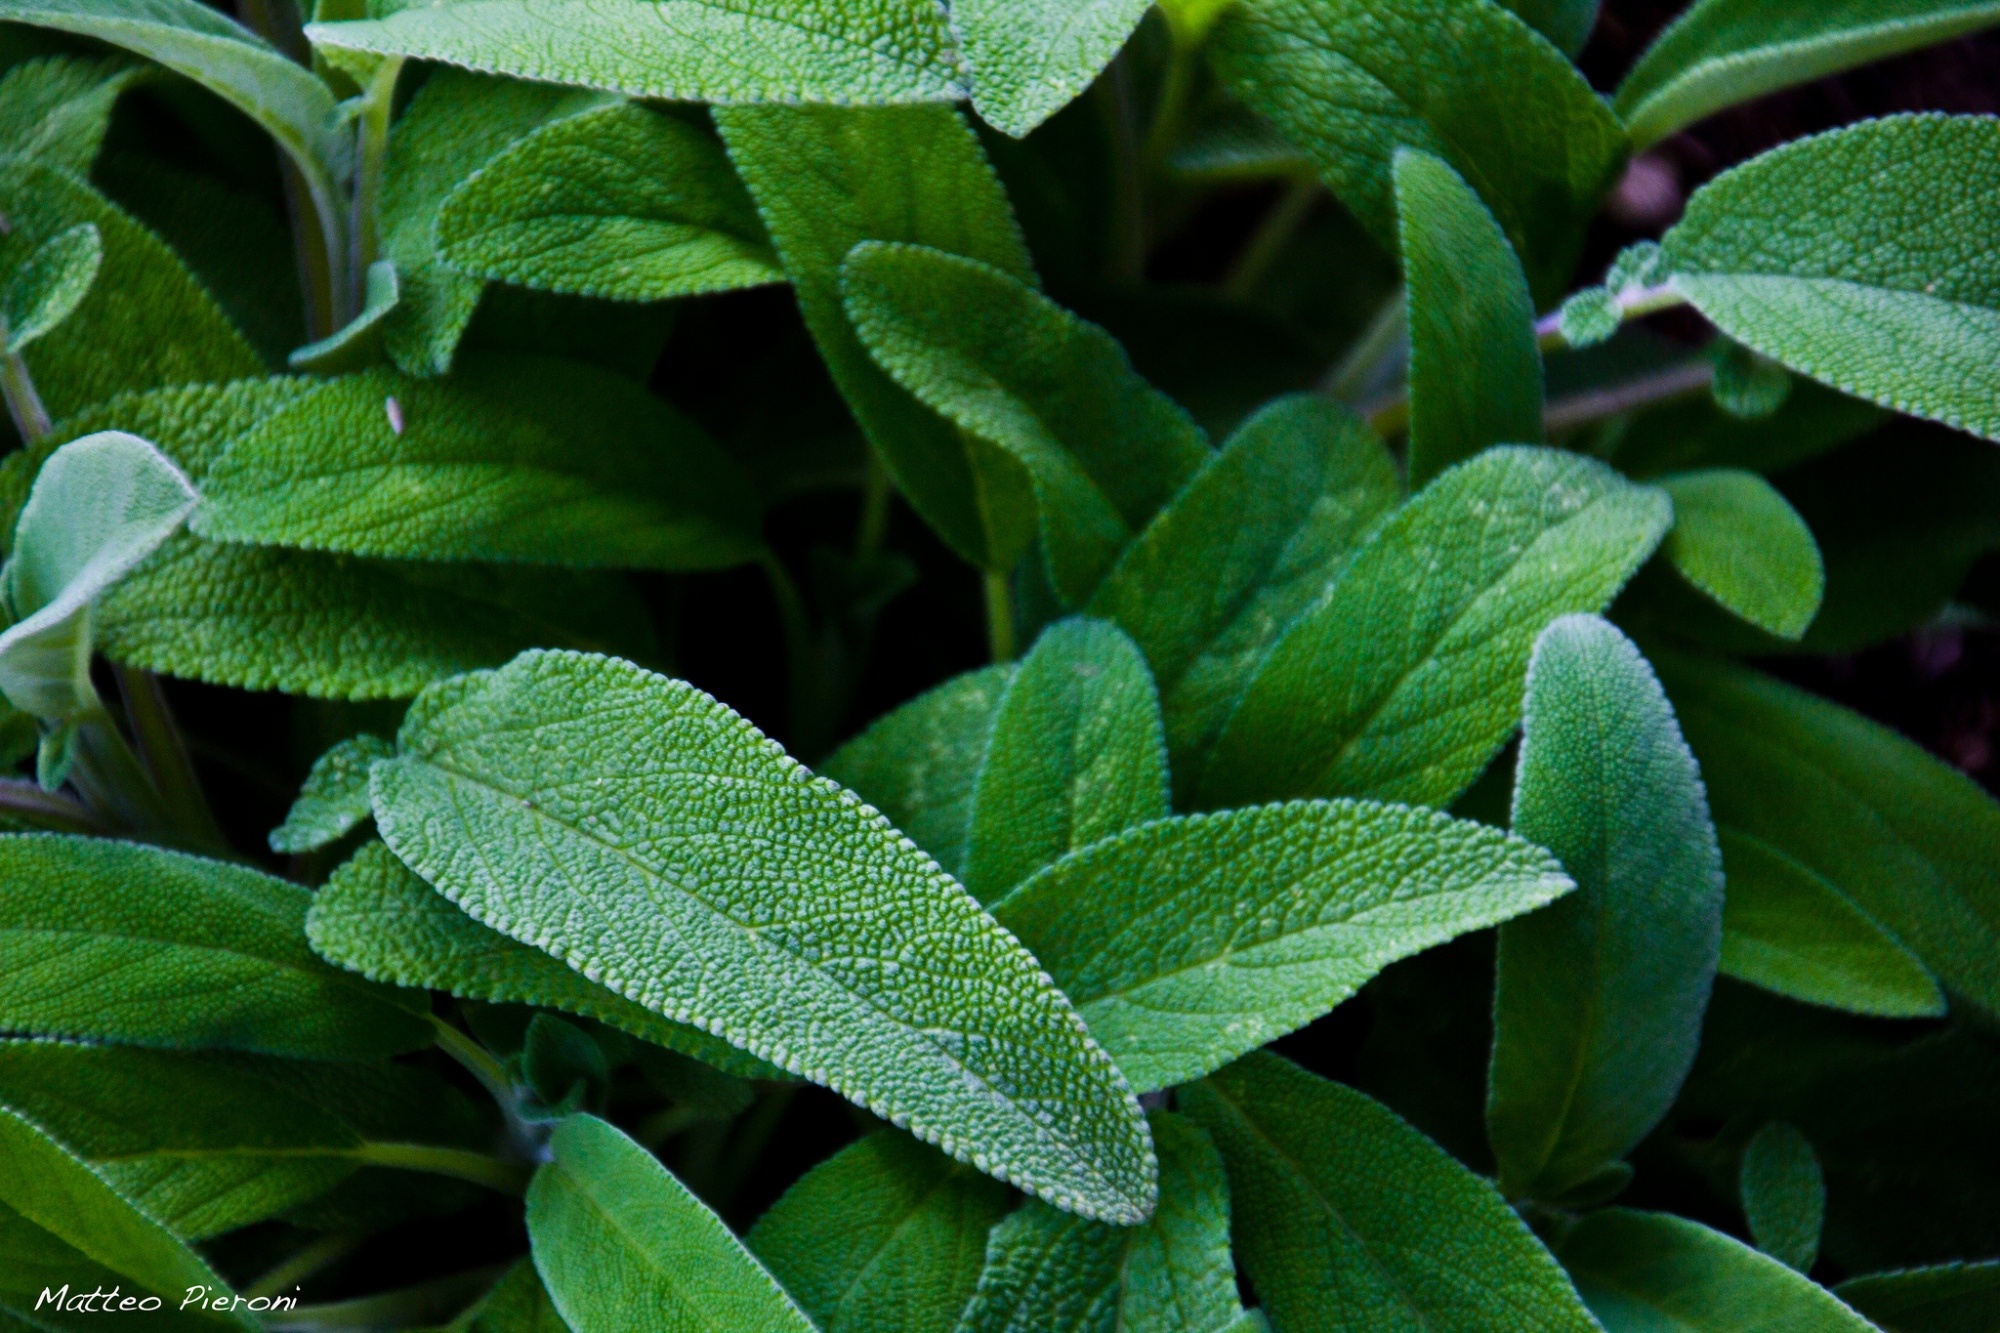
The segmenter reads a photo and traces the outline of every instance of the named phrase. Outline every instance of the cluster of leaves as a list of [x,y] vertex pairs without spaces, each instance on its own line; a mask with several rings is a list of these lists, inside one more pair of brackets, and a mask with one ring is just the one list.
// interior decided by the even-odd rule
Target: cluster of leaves
[[[0,1328],[74,1329],[136,1302],[159,1326],[847,1333],[1341,1333],[1395,1329],[1945,1331],[2000,1322],[2000,1225],[1988,1131],[2000,1092],[2000,805],[1906,739],[1739,660],[1857,649],[1932,620],[1991,546],[2000,428],[2000,120],[1924,114],[1863,123],[1780,147],[1705,185],[1676,225],[1573,291],[1591,220],[1636,153],[1724,106],[2000,22],[1992,0],[1699,0],[1603,99],[1572,64],[1597,14],[1584,0],[530,0],[242,5],[248,27],[193,0],[0,0],[0,381],[19,441],[0,464],[1,756],[0,1055]],[[209,803],[161,677],[285,695],[316,760],[266,852]],[[835,747],[870,686],[878,622],[915,581],[983,597],[992,664],[931,685]],[[787,748],[675,670],[679,651],[753,633],[734,570],[767,578],[788,658]],[[1216,290],[1145,282],[1148,255],[1247,186],[1276,199]],[[847,1100],[858,1132],[746,1217],[742,1188],[811,1084]],[[1318,1022],[1370,987],[1360,1050],[1316,1060]],[[256,728],[246,694],[216,692],[224,743]],[[426,1244],[485,1217],[490,1245]]]

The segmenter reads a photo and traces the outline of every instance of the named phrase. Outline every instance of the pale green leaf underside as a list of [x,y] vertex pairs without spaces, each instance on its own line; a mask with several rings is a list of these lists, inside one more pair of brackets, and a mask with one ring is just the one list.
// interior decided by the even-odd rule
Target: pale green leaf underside
[[16,271],[7,284],[0,305],[5,321],[5,351],[17,353],[66,319],[82,301],[100,271],[103,259],[103,239],[93,223],[81,223],[57,234],[39,247]]
[[1819,0],[1807,5],[1771,4],[1761,0],[1705,0],[1692,6],[1650,46],[1619,87],[1614,105],[1641,147],[1659,141],[1683,127],[1727,107],[1860,65],[1963,36],[2000,22],[2000,5],[1990,0]]
[[1491,828],[1417,808],[1351,801],[1293,803],[1158,821],[1073,853],[1027,882],[996,907],[996,916],[1034,952],[1135,1086],[1144,1092],[1186,1082],[1325,1014],[1392,961],[1541,906],[1568,891],[1572,882],[1542,850]]
[[500,671],[465,677],[429,690],[409,712],[399,740],[402,756],[372,770],[376,823],[396,855],[483,923],[543,950],[658,1014],[697,1026],[796,1073],[827,1085],[972,1164],[1079,1212],[1127,1222],[1147,1215],[1155,1168],[1140,1113],[1125,1081],[1033,958],[932,861],[849,793],[807,772],[735,713],[691,687],[616,660],[565,653],[529,653]]
[[341,838],[371,816],[367,772],[373,761],[394,756],[394,746],[375,735],[363,734],[341,741],[326,751],[314,763],[283,823],[267,838],[273,851],[283,854],[300,854],[323,847]]
[[144,67],[114,58],[96,60],[69,56],[49,56],[17,62],[0,77],[0,139],[20,155],[86,177],[95,162],[117,98],[146,73]]
[[1149,0],[956,0],[950,7],[950,21],[963,42],[964,61],[971,73],[971,96],[974,107],[989,124],[1017,138],[1025,135],[1085,90],[1118,52],[1149,8]]
[[1675,523],[1662,546],[1662,555],[1687,581],[1742,619],[1783,639],[1798,640],[1818,613],[1825,586],[1825,571],[1817,543],[1806,523],[1771,484],[1753,473],[1729,468],[1670,475],[1657,482],[1674,499]]

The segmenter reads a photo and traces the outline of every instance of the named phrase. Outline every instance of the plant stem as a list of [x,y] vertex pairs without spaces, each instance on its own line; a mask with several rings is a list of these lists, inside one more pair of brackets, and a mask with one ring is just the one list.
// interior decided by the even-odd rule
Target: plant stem
[[864,480],[862,512],[857,528],[855,551],[857,557],[865,558],[880,552],[886,537],[892,486],[886,466],[871,447],[869,451]]
[[1407,317],[1404,292],[1400,286],[1386,298],[1365,332],[1323,379],[1319,387],[1322,393],[1350,406],[1358,405],[1375,393],[1406,355]]
[[353,1158],[365,1164],[419,1171],[455,1178],[482,1185],[499,1192],[517,1196],[524,1193],[534,1169],[524,1163],[507,1161],[481,1152],[422,1144],[368,1142],[353,1151]]
[[1198,46],[1186,40],[1176,31],[1172,35],[1172,47],[1161,90],[1143,147],[1142,164],[1146,170],[1157,170],[1163,165],[1179,136],[1185,121],[1198,63]]
[[818,660],[812,628],[799,587],[775,553],[767,547],[758,559],[770,585],[786,645],[789,667],[791,726],[794,741],[817,733],[814,702],[818,697],[814,676]]
[[357,125],[358,142],[352,218],[350,224],[349,302],[357,313],[365,300],[366,275],[379,253],[378,213],[394,95],[404,62],[401,57],[384,57],[367,87]]
[[437,1045],[480,1083],[501,1111],[511,1145],[518,1156],[527,1161],[535,1160],[546,1137],[546,1133],[522,1119],[513,1082],[505,1067],[484,1047],[438,1016],[430,1015]]
[[[0,353],[0,392],[4,392],[7,408],[18,433],[25,444],[33,444],[48,436],[53,428],[50,416],[40,397],[25,361],[17,352]],[[5,321],[0,319],[0,339],[5,337]]]
[[1300,176],[1293,179],[1267,213],[1233,264],[1223,283],[1224,295],[1240,300],[1248,299],[1310,214],[1319,196],[1319,182],[1314,177]]
[[1110,148],[1112,196],[1106,274],[1113,283],[1136,283],[1142,278],[1146,255],[1143,166],[1140,140],[1136,125],[1129,67],[1122,52],[1096,85],[1096,96],[1105,121]]
[[138,755],[181,845],[229,857],[233,855],[203,792],[179,728],[156,676],[134,668],[115,664],[114,670],[132,727]]
[[0,778],[0,812],[41,828],[59,832],[89,835],[107,835],[115,830],[89,808],[67,796],[44,791],[35,782],[13,778]]
[[264,1326],[273,1333],[318,1333],[322,1330],[400,1329],[443,1321],[484,1293],[506,1270],[506,1266],[493,1266],[463,1273],[395,1291],[342,1302],[299,1307],[267,1320]]
[[101,701],[81,720],[69,779],[87,806],[117,829],[177,846],[189,846],[180,836],[150,775]]
[[247,1298],[276,1297],[337,1262],[358,1247],[364,1237],[347,1234],[335,1234],[322,1237],[307,1245],[242,1289],[241,1294]]
[[1594,423],[1642,408],[1702,391],[1712,383],[1714,366],[1705,359],[1672,368],[1622,384],[1578,394],[1549,403],[1545,412],[1546,429],[1555,433]]
[[1016,635],[1009,580],[1006,574],[989,571],[984,574],[983,584],[991,657],[997,663],[1011,661],[1017,653]]

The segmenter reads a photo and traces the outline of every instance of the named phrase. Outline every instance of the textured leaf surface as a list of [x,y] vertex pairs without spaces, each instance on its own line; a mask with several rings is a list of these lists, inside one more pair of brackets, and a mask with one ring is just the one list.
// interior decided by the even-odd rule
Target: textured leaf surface
[[1632,643],[1602,619],[1578,615],[1557,620],[1539,637],[1529,669],[1511,821],[1516,834],[1552,851],[1578,885],[1575,895],[1500,930],[1494,1008],[1495,1039],[1486,1116],[1502,1188],[1510,1194],[1558,1199],[1632,1151],[1670,1109],[1695,1058],[1722,941],[1723,867],[1701,777],[1655,675]]
[[1747,1222],[1759,1249],[1798,1272],[1808,1273],[1818,1256],[1826,1204],[1826,1180],[1811,1143],[1793,1124],[1774,1120],[1759,1130],[1745,1147],[1739,1175],[1739,1190]]
[[673,1333],[813,1333],[813,1325],[723,1222],[645,1150],[608,1123],[586,1115],[564,1121],[550,1142],[551,1160],[537,1173],[528,1194],[527,1223],[536,1267],[562,1320],[577,1333],[611,1333],[632,1328],[633,1311],[646,1311],[647,1327]]
[[980,1276],[990,1228],[1006,1213],[1010,1200],[1003,1186],[902,1135],[884,1131],[858,1141],[807,1173],[759,1219],[743,1240],[823,1333],[951,1333]]
[[855,245],[868,240],[919,244],[982,261],[1029,282],[1035,274],[1005,193],[968,124],[951,108],[736,108],[719,109],[714,115],[732,160],[754,197],[822,357],[868,439],[911,504],[959,556],[999,572],[1011,568],[1032,529],[1031,499],[1008,459],[989,457],[902,389],[875,364],[847,321],[840,289],[841,264]]
[[303,931],[311,896],[305,889],[252,870],[129,843],[43,835],[0,836],[0,933],[11,963],[0,983],[0,1028],[10,1032],[166,1047],[235,1049],[320,1058],[353,1058],[394,1054],[426,1046],[432,1037],[429,1022],[394,993],[326,966],[308,949]]
[[841,271],[847,314],[870,353],[898,384],[962,429],[1004,450],[1025,469],[1034,487],[1044,550],[1054,588],[1071,606],[1085,603],[1131,539],[1209,457],[1205,436],[1185,411],[1138,376],[1115,338],[1054,304],[1018,278],[989,265],[928,247],[865,243],[850,253]]
[[1672,475],[1658,482],[1674,500],[1675,523],[1662,546],[1662,554],[1687,581],[1744,620],[1784,639],[1798,640],[1818,613],[1825,587],[1825,571],[1812,530],[1777,490],[1753,473],[1728,468]]
[[1566,58],[1518,17],[1488,0],[1247,0],[1224,13],[1212,37],[1211,58],[1226,85],[1308,153],[1330,186],[1385,247],[1394,250],[1397,232],[1391,162],[1397,147],[1419,148],[1448,162],[1490,207],[1544,299],[1553,299],[1568,282],[1580,245],[1582,227],[1624,164],[1624,129]]
[[874,103],[943,100],[963,95],[958,64],[944,11],[921,0],[561,0],[463,0],[445,6],[408,8],[375,21],[312,24],[307,35],[318,45],[423,58],[537,81],[601,88],[635,96],[729,104],[752,102]]
[[1033,873],[1072,850],[1170,813],[1167,759],[1158,699],[1143,657],[1125,634],[1105,622],[1074,618],[1047,629],[1008,684],[995,716],[975,787],[962,882],[984,903],[992,904]]
[[1788,855],[1758,839],[1729,828],[1720,834],[1727,879],[1721,972],[1801,1001],[1882,1017],[1936,1017],[1946,1012],[1945,997],[1923,963],[1832,883]]
[[516,1263],[474,1308],[465,1312],[448,1326],[444,1333],[570,1333],[568,1326],[554,1307],[531,1259],[524,1258]]
[[1562,1271],[1490,1183],[1471,1173],[1384,1107],[1362,1094],[1319,1078],[1271,1054],[1254,1054],[1180,1093],[1184,1111],[1211,1134],[1228,1168],[1237,1253],[1275,1326],[1289,1333],[1583,1333],[1595,1328]]
[[1393,174],[1408,314],[1409,341],[1409,479],[1415,490],[1447,468],[1497,443],[1539,443],[1544,439],[1542,365],[1535,334],[1535,308],[1518,258],[1488,209],[1449,165],[1426,152],[1400,148],[1394,157]]
[[1895,410],[1939,421],[1990,439],[2000,439],[2000,164],[2000,121],[1990,117],[1921,115],[1884,118],[1786,145],[1723,175],[1698,191],[1663,245],[1673,284],[1708,318],[1737,341],[1801,374]]
[[1705,0],[1690,7],[1653,42],[1619,87],[1614,105],[1640,144],[1649,144],[1726,107],[1856,66],[1963,36],[2000,22],[2000,6],[1989,0],[1825,0],[1809,5],[1774,5],[1755,0]]
[[[310,388],[258,422],[208,469],[192,529],[212,541],[284,546],[387,558],[513,560],[547,564],[709,568],[739,563],[758,550],[756,499],[744,474],[692,421],[623,376],[575,362],[490,355],[468,360],[447,380],[413,380],[383,368]],[[401,424],[384,407],[392,399]]]
[[1143,649],[1159,688],[1177,791],[1185,798],[1222,728],[1271,648],[1298,615],[1325,595],[1367,534],[1401,498],[1395,467],[1382,443],[1358,419],[1321,398],[1300,395],[1277,400],[1242,426],[1133,542],[1091,600],[1090,613],[1117,622]]
[[373,769],[376,822],[396,855],[483,923],[546,950],[655,1012],[697,1026],[847,1096],[982,1169],[1085,1214],[1135,1222],[1150,1211],[1154,1165],[1139,1110],[1122,1077],[1032,957],[929,859],[850,794],[799,766],[736,714],[693,688],[615,660],[563,653],[529,653],[498,672],[469,676],[426,692],[407,716],[399,740],[402,757]]
[[1718,827],[1754,837],[1834,885],[1914,952],[1942,983],[1990,1009],[2000,1005],[2000,878],[2000,806],[1968,779],[1884,727],[1748,669],[1713,661],[1660,655],[1655,660],[1706,778]]
[[2000,1260],[1972,1263],[1955,1263],[1874,1274],[1848,1280],[1834,1289],[1837,1295],[1888,1333],[1980,1333],[2000,1318]]
[[783,1072],[698,1028],[666,1019],[572,969],[545,952],[503,935],[466,915],[405,866],[381,842],[369,842],[339,868],[314,898],[305,929],[313,950],[327,960],[381,982],[444,991],[467,999],[551,1008],[592,1018],[744,1077],[785,1077]]
[[394,756],[394,746],[374,735],[363,734],[339,742],[316,759],[283,823],[268,836],[270,849],[281,854],[298,854],[328,846],[371,817],[367,772],[373,761]]
[[82,301],[101,269],[103,254],[102,238],[93,224],[82,223],[56,234],[45,242],[16,269],[0,299],[0,313],[5,315],[6,351],[16,353],[60,324]]
[[537,289],[624,300],[652,301],[784,280],[753,204],[717,141],[684,121],[626,103],[573,115],[544,126],[503,151],[459,185],[437,211],[435,233],[440,257],[458,271]]
[[866,799],[950,874],[962,875],[972,815],[974,790],[1001,703],[1018,667],[1014,664],[998,664],[960,675],[887,714],[842,747],[822,765],[822,773]]
[[1541,906],[1569,890],[1570,881],[1543,851],[1491,828],[1421,809],[1362,801],[1294,802],[1155,822],[1076,852],[1031,879],[996,907],[996,914],[1042,961],[1137,1088],[1150,1091],[1194,1079],[1328,1012],[1393,960]]
[[1181,1117],[1158,1111],[1149,1118],[1160,1158],[1160,1205],[1146,1225],[1120,1229],[1031,1203],[1011,1215],[992,1231],[976,1293],[957,1325],[957,1333],[1219,1333],[1242,1316],[1229,1240],[1229,1193],[1221,1159],[1203,1131]]
[[58,55],[21,61],[0,77],[0,141],[10,145],[10,152],[80,176],[87,176],[97,156],[117,98],[144,73],[142,67],[115,59],[96,60]]
[[951,23],[962,41],[964,59],[971,72],[972,103],[987,123],[1017,138],[1025,135],[1085,90],[1125,43],[1148,8],[1147,0],[1028,0],[957,0],[950,9]]
[[1657,545],[1670,523],[1671,507],[1663,493],[1632,485],[1595,461],[1546,449],[1496,448],[1445,473],[1393,517],[1353,560],[1326,601],[1298,620],[1264,662],[1216,746],[1199,789],[1199,804],[1212,808],[1286,796],[1350,794],[1444,806],[1470,785],[1516,725],[1529,655],[1542,628],[1562,614],[1601,610]]
[[1659,1329],[1699,1333],[1736,1333],[1747,1328],[1777,1333],[1868,1333],[1874,1327],[1833,1295],[1782,1264],[1696,1222],[1664,1214],[1612,1209],[1590,1214],[1564,1240],[1558,1251],[1591,1309],[1609,1333],[1656,1333]]

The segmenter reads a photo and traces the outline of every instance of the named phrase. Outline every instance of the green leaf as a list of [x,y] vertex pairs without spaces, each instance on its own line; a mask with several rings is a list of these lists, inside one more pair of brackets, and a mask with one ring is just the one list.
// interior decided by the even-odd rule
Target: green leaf
[[268,844],[275,853],[297,855],[323,848],[339,840],[371,817],[367,771],[374,761],[394,756],[394,745],[376,736],[364,733],[338,742],[314,762],[283,823],[268,835]]
[[1662,546],[1662,555],[1683,578],[1723,607],[1768,633],[1796,642],[1818,613],[1825,587],[1825,569],[1812,530],[1777,490],[1756,474],[1729,468],[1670,475],[1657,482],[1674,500],[1675,523]]
[[623,300],[650,301],[784,281],[784,276],[748,195],[716,140],[684,121],[628,103],[577,114],[544,126],[496,156],[455,189],[437,213],[436,242],[441,260],[460,272],[537,289]]
[[1901,53],[1952,40],[2000,22],[2000,6],[1989,0],[1824,0],[1808,6],[1771,5],[1760,0],[1704,0],[1690,7],[1648,48],[1620,85],[1613,105],[1642,147],[1727,107]]
[[113,58],[95,59],[53,54],[12,65],[0,79],[0,141],[8,144],[10,152],[81,177],[90,175],[117,99],[145,75],[144,67]]
[[211,541],[284,546],[387,558],[509,560],[581,566],[621,565],[673,569],[726,567],[750,559],[759,548],[757,501],[746,477],[693,422],[631,380],[581,363],[488,354],[468,361],[446,380],[414,380],[385,368],[316,385],[263,418],[208,468],[191,529]]
[[530,1258],[523,1258],[514,1264],[478,1304],[464,1312],[440,1333],[571,1333],[555,1309]]
[[289,368],[320,374],[338,374],[364,369],[383,360],[383,326],[402,301],[401,283],[394,262],[379,259],[367,269],[363,309],[350,321],[330,335],[292,350],[286,359]]
[[1551,850],[1577,882],[1578,891],[1548,909],[1500,928],[1487,1120],[1503,1191],[1558,1200],[1625,1156],[1664,1118],[1694,1062],[1724,930],[1722,862],[1699,771],[1655,675],[1630,640],[1595,615],[1557,619],[1538,639],[1529,668],[1512,818],[1515,834]]
[[984,120],[1010,136],[1023,137],[1084,91],[1124,45],[1150,6],[1147,0],[1029,0],[955,0],[949,18],[963,45],[963,59],[971,74],[971,102]]
[[1170,813],[1167,760],[1159,703],[1144,659],[1129,638],[1109,623],[1079,618],[1061,622],[1045,631],[1010,681],[996,711],[974,790],[962,881],[982,903],[993,904],[1023,880],[1069,851]]
[[1563,614],[1602,610],[1660,541],[1671,521],[1671,504],[1662,492],[1632,485],[1595,461],[1543,448],[1495,448],[1443,474],[1384,525],[1351,563],[1327,599],[1296,622],[1272,650],[1229,721],[1199,785],[1199,803],[1211,809],[1291,796],[1350,794],[1444,806],[1472,783],[1515,728],[1531,647],[1544,626]]
[[1750,1230],[1760,1250],[1800,1273],[1808,1273],[1818,1257],[1826,1203],[1826,1181],[1811,1142],[1794,1126],[1781,1120],[1765,1124],[1745,1146],[1739,1177],[1739,1191]]
[[[137,1290],[126,1294],[160,1298],[161,1324],[256,1329],[261,1323],[240,1310],[229,1314],[231,1291],[206,1263],[160,1224],[120,1196],[110,1184],[36,1126],[12,1110],[0,1106],[0,1233],[7,1245],[9,1271],[0,1276],[0,1309],[11,1309],[31,1327],[41,1326],[30,1302],[43,1286],[77,1283],[80,1298],[100,1273],[131,1282]],[[198,1291],[221,1302],[223,1310],[204,1309],[192,1318],[183,1313],[185,1296]],[[35,1273],[36,1259],[49,1260],[45,1273]]]
[[1718,661],[1657,654],[1654,659],[1707,781],[1717,825],[1757,839],[1833,885],[1911,950],[1946,987],[1991,1010],[2000,1007],[2000,806],[1970,780],[1884,727],[1748,669]]
[[427,1046],[433,1034],[428,1020],[391,991],[329,968],[308,949],[303,929],[312,897],[305,889],[256,871],[130,843],[47,835],[3,835],[0,843],[0,931],[11,965],[0,981],[0,1031],[183,1049],[235,1049],[306,1057],[348,1059],[396,1054]]
[[949,100],[964,95],[958,59],[944,10],[923,0],[804,0],[779,6],[758,0],[464,0],[450,5],[408,7],[377,21],[309,24],[307,35],[318,46],[421,58],[538,81],[600,88],[640,97],[732,104],[760,102],[829,102],[851,104]]
[[1117,622],[1141,646],[1158,684],[1177,791],[1185,800],[1230,715],[1270,650],[1292,623],[1332,586],[1368,533],[1401,498],[1395,467],[1380,439],[1351,414],[1314,395],[1280,398],[1246,422],[1130,545],[1090,602],[1090,613]]
[[562,1320],[577,1333],[611,1333],[632,1328],[634,1312],[643,1311],[647,1327],[663,1333],[813,1333],[813,1325],[722,1221],[643,1148],[608,1123],[589,1116],[574,1116],[562,1123],[549,1144],[551,1159],[537,1174],[528,1193],[527,1222],[535,1265]]
[[735,166],[753,195],[820,353],[861,428],[910,504],[960,557],[997,573],[1011,569],[1033,534],[1032,498],[1017,466],[990,445],[968,441],[878,369],[851,327],[841,301],[840,267],[854,245],[869,240],[922,244],[990,264],[1028,282],[1035,274],[1005,193],[969,125],[951,108],[718,108],[714,117]]
[[841,270],[847,315],[877,363],[910,393],[972,435],[998,446],[1020,463],[1034,486],[1045,558],[1054,588],[1068,605],[1083,605],[1132,538],[1210,456],[1204,434],[1186,412],[1140,378],[1117,342],[1107,332],[1067,312],[1019,279],[988,264],[922,246],[864,243],[852,250]]
[[1970,1263],[1951,1263],[1930,1267],[1872,1274],[1843,1282],[1834,1289],[1837,1295],[1888,1333],[1984,1333],[2000,1315],[2000,1260]]
[[1352,801],[1290,803],[1158,821],[1073,853],[1028,881],[995,908],[997,918],[1036,954],[1137,1089],[1148,1092],[1199,1077],[1329,1011],[1392,961],[1541,906],[1570,890],[1571,882],[1542,850],[1494,829],[1422,809]]
[[1696,1222],[1665,1214],[1612,1209],[1589,1214],[1563,1239],[1558,1252],[1591,1309],[1608,1333],[1652,1333],[1667,1329],[1701,1333],[1737,1333],[1745,1329],[1769,1329],[1777,1333],[1873,1333],[1873,1326],[1833,1295],[1782,1264]]
[[1448,162],[1484,200],[1522,260],[1541,300],[1552,300],[1566,288],[1580,251],[1583,228],[1624,166],[1627,148],[1622,126],[1563,54],[1514,14],[1489,0],[1246,0],[1224,13],[1211,40],[1211,58],[1225,85],[1308,153],[1326,181],[1386,249],[1398,248],[1392,166],[1397,147],[1419,148]]
[[1376,1333],[1387,1330],[1425,1330],[1435,1333],[1587,1332],[1595,1328],[1561,1269],[1490,1183],[1468,1171],[1377,1101],[1259,1052],[1180,1092],[1184,1111],[1211,1134],[1229,1172],[1237,1253],[1274,1325],[1288,1333]]
[[1946,998],[1922,962],[1830,881],[1767,843],[1731,828],[1719,836],[1728,880],[1720,970],[1728,975],[1800,1001],[1881,1017],[1937,1017],[1946,1013]]
[[380,842],[370,841],[336,871],[314,900],[304,928],[313,950],[327,960],[378,982],[443,991],[466,999],[546,1007],[591,1018],[742,1077],[785,1079],[785,1072],[698,1028],[666,1019],[576,971],[541,950],[519,942],[468,917],[404,865]]
[[951,1333],[980,1276],[989,1230],[1010,1207],[1006,1188],[899,1133],[883,1130],[850,1145],[803,1176],[758,1221],[743,1240],[823,1333]]
[[399,367],[413,375],[441,375],[451,368],[459,342],[479,305],[482,281],[449,268],[440,259],[436,231],[441,208],[453,191],[509,147],[539,128],[605,104],[603,95],[446,69],[435,72],[412,98],[390,133],[379,206],[382,254],[395,264],[402,290],[397,310],[384,320],[384,346]]
[[865,732],[846,743],[820,766],[824,775],[859,794],[952,875],[962,875],[973,811],[974,790],[1000,706],[1018,666],[999,664],[960,675],[876,720]]
[[206,380],[229,379],[260,373],[260,362],[210,297],[157,237],[74,176],[37,163],[0,157],[0,194],[11,229],[0,243],[0,271],[10,280],[20,265],[53,237],[87,222],[99,231],[104,256],[95,282],[66,320],[35,342],[30,362],[38,391],[52,416],[59,420],[116,394]]
[[1547,38],[1572,59],[1581,52],[1595,25],[1599,9],[1599,0],[1501,0],[1505,5]]
[[2000,187],[2000,122],[1990,117],[1918,115],[1884,118],[1785,145],[1725,174],[1694,194],[1681,221],[1666,235],[1664,259],[1673,286],[1730,337],[1792,370],[1892,409],[1945,423],[1990,439],[2000,439],[2000,209],[1989,206]]
[[732,711],[694,688],[619,661],[567,653],[528,653],[505,668],[432,688],[411,707],[398,740],[403,755],[372,770],[376,823],[398,857],[484,924],[542,948],[658,1014],[695,1025],[855,1100],[959,1158],[1073,1210],[1115,1221],[1140,1221],[1152,1206],[1154,1165],[1139,1108],[1123,1079],[1034,959],[926,856],[850,794],[804,769]]
[[101,238],[95,224],[83,223],[55,235],[37,249],[15,271],[0,299],[0,319],[4,319],[6,353],[16,353],[62,323],[84,299],[100,270],[104,254]]
[[1535,333],[1535,309],[1521,265],[1491,213],[1450,166],[1426,152],[1398,148],[1393,167],[1409,326],[1409,481],[1416,490],[1444,470],[1494,444],[1543,442],[1542,364]]
[[975,1294],[955,1328],[958,1333],[1221,1333],[1242,1316],[1229,1240],[1230,1199],[1222,1161],[1205,1133],[1182,1117],[1157,1111],[1149,1118],[1160,1158],[1160,1205],[1144,1226],[1123,1229],[1071,1216],[1039,1203],[1027,1204],[993,1229]]

